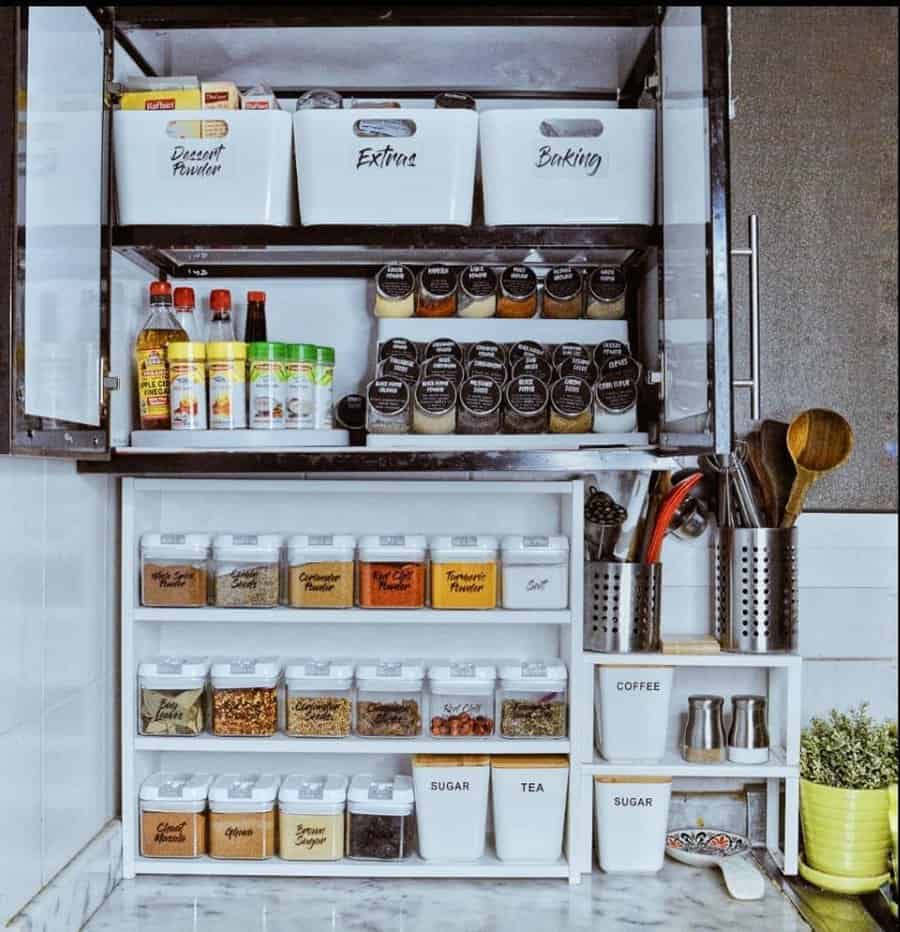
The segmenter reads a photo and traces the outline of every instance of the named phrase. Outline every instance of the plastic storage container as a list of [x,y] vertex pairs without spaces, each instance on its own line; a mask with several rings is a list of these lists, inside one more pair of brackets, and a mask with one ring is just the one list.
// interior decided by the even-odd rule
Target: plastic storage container
[[280,559],[282,539],[278,534],[221,534],[213,539],[213,559],[212,604],[218,607],[241,608],[265,608],[278,606],[280,587]]
[[348,781],[344,775],[309,776],[293,774],[285,777],[278,794],[279,822],[279,856],[286,860],[340,860],[344,855],[345,812]]
[[218,776],[209,789],[209,853],[212,858],[262,860],[274,857],[276,833],[275,806],[281,778],[273,774],[242,774],[230,773]]
[[400,608],[422,608],[425,604],[426,578],[426,538],[422,535],[369,535],[359,538],[357,594],[360,607],[385,609]]
[[359,774],[353,778],[348,791],[346,853],[349,858],[373,860],[400,860],[408,857],[414,852],[416,836],[414,810],[414,790],[411,778],[404,775],[383,778],[368,774]]
[[354,562],[356,539],[349,535],[295,535],[287,539],[287,600],[289,605],[300,608],[351,608],[354,603]]
[[286,705],[286,717],[285,732],[290,735],[304,737],[345,737],[350,734],[352,719],[352,693],[354,667],[351,661],[304,658],[286,663],[284,672]]
[[435,609],[496,609],[498,598],[498,539],[492,536],[478,535],[474,536],[438,536],[430,539],[431,606]]
[[426,860],[449,861],[473,861],[483,856],[486,842],[486,829],[490,775],[490,757],[486,755],[438,755],[418,754],[413,756],[413,773],[415,792],[419,855]]
[[563,536],[526,536],[516,535],[504,537],[502,541],[502,605],[504,609],[523,610],[555,610],[568,608],[569,570],[569,540]]
[[210,664],[206,658],[188,658],[158,657],[141,662],[138,667],[139,698],[138,705],[138,732],[144,735],[167,736],[194,736],[202,733],[205,729],[207,717],[206,687]]
[[545,660],[528,660],[520,662],[502,664],[499,668],[499,680],[498,701],[500,705],[500,735],[509,738],[564,738],[567,734],[567,671],[564,663],[558,659]]
[[492,756],[491,766],[492,792],[492,810],[497,857],[502,861],[541,862],[554,862],[561,857],[569,772],[568,757],[549,755],[526,756]]
[[150,776],[142,783],[139,793],[140,833],[140,853],[142,857],[159,858],[195,858],[204,855],[207,849],[207,795],[212,776],[204,773],[190,773],[160,772]]
[[600,109],[496,109],[480,113],[480,147],[486,224],[575,224],[608,223],[652,225],[654,221],[655,115],[652,110]]
[[357,694],[356,699],[355,734],[365,737],[415,737],[422,733],[424,666],[420,661],[396,660],[377,660],[360,663],[356,669]]
[[150,607],[198,607],[206,605],[208,585],[207,567],[210,554],[210,535],[201,533],[144,533],[140,542],[141,574],[141,604]]
[[599,666],[597,670],[597,696],[596,703],[597,747],[604,759],[611,762],[660,762],[665,753],[671,694],[674,669],[670,667]]
[[655,873],[663,868],[672,779],[665,776],[595,776],[596,834],[599,866],[606,873]]
[[278,724],[278,688],[281,669],[277,658],[226,658],[214,661],[211,666],[210,675],[212,691],[212,733],[221,736],[270,736],[276,732]]
[[450,661],[430,666],[428,670],[430,728],[431,736],[456,738],[492,737],[495,729],[495,693],[496,669],[493,665],[474,662]]
[[472,110],[429,109],[349,108],[332,110],[316,109],[296,111],[294,122],[301,223],[305,225],[330,224],[436,224],[467,225],[471,222],[479,116]]
[[226,125],[223,138],[179,138],[178,132],[198,125],[196,121],[210,120],[208,111],[116,111],[113,120],[113,142],[119,222],[126,225],[143,224],[191,225],[196,224],[256,224],[286,226],[296,222],[296,202],[292,156],[291,114],[283,111],[216,111],[215,121]]

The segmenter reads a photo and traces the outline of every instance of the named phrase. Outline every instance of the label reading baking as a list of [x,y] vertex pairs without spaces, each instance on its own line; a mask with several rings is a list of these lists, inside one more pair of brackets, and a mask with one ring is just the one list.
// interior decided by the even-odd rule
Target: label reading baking
[[379,350],[379,360],[385,359],[391,356],[408,358],[415,361],[418,361],[417,347],[414,343],[404,338],[392,338],[381,344]]
[[477,358],[470,361],[468,368],[468,375],[471,377],[486,377],[501,386],[505,384],[507,372],[506,367],[503,363],[498,360]]
[[[393,299],[402,299],[411,295],[415,287],[415,277],[410,269],[402,265],[387,265],[380,270],[376,278],[376,288],[386,297]],[[397,340],[389,342],[409,343],[405,340]]]
[[186,538],[184,534],[161,534],[160,539],[160,544],[164,546],[167,545],[184,545],[186,541]]
[[409,390],[405,382],[392,378],[379,378],[372,381],[367,390],[368,405],[378,414],[388,416],[401,412],[407,407],[409,398]]
[[449,665],[450,678],[465,678],[469,679],[475,677],[475,665],[470,662],[454,662]]
[[369,783],[368,794],[368,799],[373,800],[391,800],[393,797],[393,781],[373,781]]
[[520,414],[526,415],[538,413],[546,406],[548,391],[545,382],[531,376],[520,376],[511,381],[507,386],[506,393],[507,402],[512,409]]
[[540,661],[526,661],[521,664],[521,675],[524,677],[541,677],[546,678],[547,674],[546,664]]
[[413,385],[418,380],[419,374],[419,366],[414,360],[404,357],[390,356],[383,360],[380,365],[380,376],[387,378],[396,378]]
[[417,385],[415,391],[415,397],[418,408],[428,414],[442,414],[454,408],[456,403],[456,390],[453,383],[449,379],[441,377],[423,378]]
[[463,355],[461,348],[457,342],[449,338],[440,338],[430,342],[426,347],[425,356],[425,360],[438,356],[450,356],[462,362]]
[[626,285],[624,271],[619,266],[601,266],[592,273],[589,284],[591,294],[598,300],[605,302],[611,302],[620,298],[625,290]]
[[422,376],[426,378],[435,377],[445,378],[455,383],[459,383],[464,379],[465,375],[462,365],[458,360],[451,356],[435,356],[425,362],[422,367]]
[[625,343],[615,340],[610,340],[602,342],[595,347],[594,354],[594,359],[600,369],[606,361],[611,358],[628,355],[628,347]]
[[637,390],[633,381],[629,379],[616,379],[602,379],[597,384],[595,390],[597,402],[602,408],[613,413],[623,413],[635,406],[637,399]]
[[382,146],[365,146],[357,149],[356,170],[364,168],[388,169],[403,168],[416,168],[417,152],[404,152],[399,150],[393,145],[389,143]]
[[537,177],[544,177],[547,172],[564,172],[579,176],[606,178],[608,172],[608,153],[576,145],[564,146],[544,143],[537,146],[533,163]]
[[501,385],[492,378],[480,378],[473,375],[463,383],[460,392],[460,401],[464,408],[475,414],[487,415],[496,411],[502,400]]
[[545,348],[539,343],[529,340],[524,340],[516,343],[512,346],[509,352],[509,360],[512,365],[525,355],[534,355],[542,357],[546,357],[547,354]]
[[551,391],[551,403],[556,410],[565,417],[576,417],[582,414],[591,407],[592,402],[590,386],[583,379],[572,377],[565,377],[557,380],[554,384]]
[[469,265],[461,275],[460,284],[463,291],[473,298],[480,298],[487,297],[495,293],[497,285],[497,277],[495,271],[487,265]]
[[568,265],[549,269],[544,281],[545,292],[551,297],[558,300],[568,300],[580,293],[582,285],[581,273]]
[[402,663],[397,661],[385,661],[376,664],[375,676],[380,677],[400,677],[402,674]]
[[329,676],[331,669],[331,663],[328,661],[309,661],[304,666],[304,675],[312,677],[325,676]]
[[325,780],[321,779],[310,779],[301,781],[296,789],[296,795],[298,800],[322,800],[324,796],[325,784]]
[[536,292],[537,281],[535,273],[531,268],[521,265],[506,267],[501,276],[501,287],[507,296],[518,299],[524,299],[532,296]]
[[627,379],[633,382],[637,383],[640,377],[641,368],[639,363],[627,354],[623,356],[619,356],[606,360],[601,368],[600,375],[600,380],[614,379]]
[[504,348],[494,341],[480,341],[469,346],[467,360],[470,363],[477,359],[484,359],[493,360],[504,363],[506,356]]
[[544,357],[529,354],[522,357],[513,364],[512,375],[515,378],[521,376],[530,376],[548,383],[552,380],[553,372],[550,364]]
[[452,294],[455,290],[457,285],[457,272],[447,265],[439,264],[432,264],[422,270],[420,279],[422,289],[434,297],[445,297]]
[[561,362],[558,368],[558,374],[560,378],[570,377],[575,378],[582,379],[590,384],[596,382],[599,376],[598,368],[596,364],[587,358],[575,357],[569,357]]
[[348,430],[357,430],[365,428],[365,416],[366,402],[363,396],[356,394],[352,394],[342,397],[335,408],[335,419],[340,426]]
[[169,150],[168,162],[163,173],[167,178],[185,178],[200,179],[233,177],[235,173],[234,168],[234,153],[229,152],[227,145],[223,142],[212,146],[197,142],[187,145],[183,143],[173,144]]
[[530,549],[540,548],[545,549],[549,548],[550,541],[548,536],[531,535],[531,536],[523,536],[523,548]]
[[553,356],[553,365],[558,367],[565,360],[572,357],[589,359],[589,354],[586,348],[580,344],[569,342],[558,345],[554,351]]

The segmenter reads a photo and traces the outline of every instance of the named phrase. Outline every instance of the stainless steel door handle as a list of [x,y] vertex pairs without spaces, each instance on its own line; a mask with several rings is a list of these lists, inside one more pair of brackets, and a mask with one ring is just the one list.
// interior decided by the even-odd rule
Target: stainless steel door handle
[[737,379],[732,382],[734,388],[749,388],[751,392],[751,417],[755,422],[761,418],[760,387],[760,322],[759,299],[759,230],[758,215],[752,213],[749,217],[749,246],[744,248],[733,248],[730,253],[734,257],[750,257],[750,342],[751,346],[750,361],[750,377],[746,379]]

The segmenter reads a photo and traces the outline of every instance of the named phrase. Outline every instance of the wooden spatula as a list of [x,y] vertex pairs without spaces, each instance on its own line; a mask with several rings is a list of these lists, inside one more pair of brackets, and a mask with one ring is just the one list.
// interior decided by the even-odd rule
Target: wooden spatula
[[771,527],[779,527],[783,518],[785,508],[796,474],[796,468],[788,450],[786,441],[788,425],[782,422],[771,420],[764,420],[760,426],[763,466],[769,477],[769,482],[773,492],[774,507],[771,516]]
[[769,528],[778,527],[778,518],[774,487],[764,466],[763,459],[761,435],[759,431],[753,431],[744,438],[747,446],[748,464],[751,475],[759,491],[765,526]]

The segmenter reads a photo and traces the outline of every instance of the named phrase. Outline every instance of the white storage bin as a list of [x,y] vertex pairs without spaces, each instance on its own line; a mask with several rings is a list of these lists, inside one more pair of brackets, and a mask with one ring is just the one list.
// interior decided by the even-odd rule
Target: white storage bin
[[636,761],[657,762],[662,760],[665,752],[670,703],[674,670],[670,667],[649,666],[645,667],[599,666],[597,674],[596,708],[597,740],[598,750],[605,760],[620,763]]
[[[441,109],[362,109],[302,110],[293,114],[301,223],[305,225],[328,224],[437,224],[470,225],[471,219],[479,116],[474,111]],[[357,135],[358,125],[377,120],[412,123],[413,135],[368,137]]]
[[[113,138],[119,221],[123,224],[258,224],[284,226],[296,223],[296,202],[292,161],[291,114],[283,111],[118,111],[113,115]],[[228,126],[226,135],[214,138],[179,138],[169,133],[178,132],[177,123],[196,128],[197,121],[220,121]]]
[[501,861],[554,862],[561,856],[569,772],[568,758],[564,756],[528,756],[493,756],[491,764],[493,790],[492,795],[496,853]]
[[486,755],[420,755],[413,755],[413,764],[419,855],[426,860],[457,861],[475,861],[484,854],[490,774],[490,758]]
[[[485,219],[488,225],[513,224],[578,224],[587,223],[650,224],[654,223],[655,112],[650,110],[580,109],[497,109],[480,113],[480,130]],[[582,135],[558,136],[546,135],[546,123],[554,123]]]
[[596,831],[598,862],[603,871],[609,873],[655,873],[662,869],[665,852],[665,842],[671,793],[671,777],[653,776],[595,776]]
[[564,609],[568,606],[569,550],[568,539],[563,536],[532,536],[512,535],[503,538],[501,547],[502,561],[502,605],[504,609],[523,610],[551,610]]

